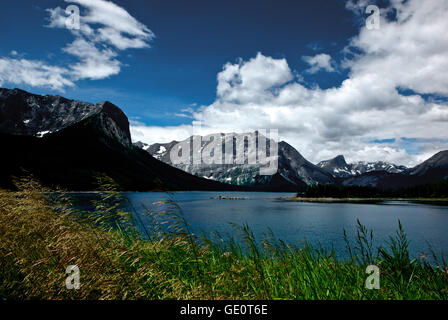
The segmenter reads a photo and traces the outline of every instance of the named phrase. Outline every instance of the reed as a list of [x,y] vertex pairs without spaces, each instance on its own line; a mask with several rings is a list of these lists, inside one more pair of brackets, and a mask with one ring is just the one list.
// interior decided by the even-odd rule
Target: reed
[[[350,258],[344,260],[338,259],[333,251],[309,244],[293,245],[282,242],[269,229],[262,241],[257,241],[248,225],[235,225],[235,238],[225,238],[216,232],[209,236],[192,234],[180,208],[171,200],[162,205],[164,209],[158,213],[147,211],[153,220],[152,227],[142,233],[137,231],[135,217],[122,205],[127,199],[121,194],[116,192],[113,181],[101,175],[98,180],[103,187],[99,199],[86,211],[78,210],[71,197],[63,192],[56,196],[32,180],[17,181],[18,192],[0,191],[0,299],[7,299],[347,299],[351,300],[370,299],[448,299],[448,271],[445,259],[434,254],[432,263],[410,258],[407,239],[401,223],[385,247],[373,248],[373,233],[358,222],[355,238],[351,239],[343,232]],[[365,287],[366,267],[369,263],[380,267],[380,290],[370,290]],[[80,270],[81,289],[69,291],[65,285],[67,265],[77,265]]]

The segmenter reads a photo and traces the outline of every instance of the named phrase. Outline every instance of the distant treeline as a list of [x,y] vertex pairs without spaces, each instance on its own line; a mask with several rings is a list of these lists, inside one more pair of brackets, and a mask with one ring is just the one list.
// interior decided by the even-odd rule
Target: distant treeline
[[311,197],[322,197],[345,198],[448,198],[448,179],[446,179],[436,183],[418,186],[395,190],[382,190],[370,187],[351,186],[331,185],[317,185],[311,186],[303,193],[299,193],[298,196]]

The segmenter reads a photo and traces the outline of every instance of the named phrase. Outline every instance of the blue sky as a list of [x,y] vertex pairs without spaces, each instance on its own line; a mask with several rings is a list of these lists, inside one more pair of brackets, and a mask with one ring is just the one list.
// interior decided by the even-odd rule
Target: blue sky
[[[447,9],[447,1],[441,0],[440,8],[425,2],[392,0],[388,1],[345,0],[327,1],[255,1],[175,0],[151,1],[128,0],[104,1],[20,0],[5,2],[2,7],[0,26],[3,31],[0,49],[0,85],[9,88],[17,87],[40,94],[57,94],[94,103],[109,100],[121,107],[133,122],[133,135],[147,142],[178,138],[184,134],[194,120],[205,119],[208,131],[276,128],[284,139],[299,149],[301,153],[315,161],[343,153],[351,160],[382,159],[408,164],[418,161],[445,146],[446,137],[439,132],[445,125],[447,93],[445,87],[446,75],[429,73],[417,78],[411,76],[426,66],[421,58],[446,72],[446,60],[435,59],[445,49],[430,43],[421,43],[420,37],[428,37],[428,41],[447,41],[442,31],[446,25],[436,17],[414,39],[409,33],[430,15]],[[70,3],[80,7],[82,32],[68,30],[59,19],[66,16],[64,10]],[[374,3],[381,9],[382,29],[369,32],[366,28],[366,6]],[[404,119],[399,113],[406,109],[415,116]],[[402,56],[402,45],[409,45],[409,56]],[[431,123],[435,123],[434,132],[423,129]],[[26,69],[26,74],[15,77],[19,68]],[[422,48],[413,52],[412,42],[418,43]],[[400,58],[406,62],[405,66],[393,62]],[[225,77],[229,72],[241,82]]]
[[[35,89],[29,86],[20,86],[25,89],[44,94],[62,94],[70,98],[95,102],[110,100],[117,104],[131,117],[140,117],[141,121],[155,125],[172,125],[189,122],[184,118],[172,115],[190,105],[205,105],[213,102],[216,95],[216,76],[226,62],[234,62],[237,58],[248,59],[258,52],[274,57],[286,58],[294,70],[306,70],[307,64],[300,58],[304,55],[313,55],[317,51],[324,50],[337,57],[347,43],[347,39],[357,32],[356,22],[352,14],[344,8],[344,1],[261,1],[174,0],[154,1],[127,0],[117,2],[139,21],[148,26],[157,37],[150,43],[151,47],[143,49],[130,49],[121,53],[120,61],[125,65],[119,75],[96,81],[89,80],[77,82],[75,87],[58,91],[43,87]],[[0,24],[1,30],[14,30],[4,33],[0,55],[5,56],[14,50],[28,59],[42,59],[60,64],[67,64],[75,60],[61,50],[71,39],[70,31],[62,29],[45,28],[49,14],[44,9],[59,7],[64,8],[70,4],[63,1],[22,1],[5,2]],[[343,73],[307,75],[310,85],[317,82],[322,88],[337,85],[346,77]]]

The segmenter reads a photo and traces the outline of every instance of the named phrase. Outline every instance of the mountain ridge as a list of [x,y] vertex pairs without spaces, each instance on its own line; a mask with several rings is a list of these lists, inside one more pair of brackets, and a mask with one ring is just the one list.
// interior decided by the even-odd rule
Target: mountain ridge
[[[269,184],[271,179],[269,176],[264,176],[259,173],[264,164],[253,164],[245,163],[236,153],[236,145],[234,142],[232,154],[228,156],[234,160],[232,163],[208,164],[203,163],[199,164],[185,163],[187,164],[175,164],[170,158],[170,154],[174,147],[179,144],[193,143],[193,137],[200,137],[202,142],[200,151],[202,155],[210,143],[209,135],[205,136],[192,136],[182,141],[172,141],[168,143],[157,143],[149,145],[141,142],[134,143],[156,158],[168,164],[173,165],[189,173],[209,179],[214,179],[218,181],[247,186],[263,184]],[[291,185],[296,186],[297,190],[302,190],[311,184],[322,183],[335,183],[335,179],[329,174],[316,166],[307,160],[294,148],[285,141],[278,142],[278,167],[275,171],[276,179],[284,180]],[[256,151],[248,151],[248,141],[245,145],[246,158],[250,158],[250,152],[260,152],[258,142],[260,138],[266,139],[266,154],[270,155],[272,142],[267,142],[270,140],[256,132],[249,132],[240,134],[233,133],[229,134],[219,133],[212,134],[215,136],[220,137],[222,146],[222,155],[225,160],[226,156],[225,147],[226,140],[231,138],[235,141],[245,137],[256,140],[255,146],[258,147]]]
[[392,164],[392,163],[381,161],[372,162],[360,161],[352,163],[347,163],[343,155],[339,155],[334,158],[329,160],[325,160],[318,163],[317,166],[325,170],[331,174],[336,178],[345,178],[364,174],[365,173],[375,171],[385,171],[391,173],[397,173],[404,172],[409,169],[404,166]]
[[[337,184],[345,186],[359,186],[383,189],[396,189],[412,187],[425,184],[430,184],[448,178],[448,151],[441,151],[417,166],[411,168],[382,161],[372,162],[361,161],[348,164],[343,155],[339,155],[332,159],[319,162],[316,166],[308,161],[296,150],[282,140],[279,144],[279,166],[276,174],[296,187],[298,191],[305,189],[310,185],[319,184]],[[137,143],[148,152],[160,160],[170,164],[169,151],[178,141],[173,141],[169,143],[157,143],[150,145],[139,142]],[[228,179],[229,174],[210,175],[211,169],[206,166],[207,178],[219,181],[226,179],[232,183],[242,174],[238,171],[238,165],[230,169],[235,171],[232,178]],[[181,167],[181,169],[196,175],[201,173],[199,169],[193,170],[189,166]],[[258,178],[258,183],[262,183],[262,179]],[[251,177],[256,181],[256,177]]]
[[169,190],[241,190],[242,188],[196,177],[158,161],[145,152],[132,145],[128,119],[121,109],[109,102],[103,102],[96,105],[79,101],[66,99],[59,96],[40,96],[18,89],[0,89],[0,140],[3,154],[1,158],[0,187],[14,189],[14,177],[21,176],[25,172],[34,176],[45,185],[56,188],[61,187],[73,191],[94,190],[98,188],[95,177],[99,174],[106,174],[115,180],[123,190],[130,191]]
[[32,136],[41,137],[47,134],[53,133],[75,124],[95,115],[101,116],[101,124],[105,132],[113,138],[116,138],[125,145],[131,145],[131,137],[128,118],[120,108],[108,101],[106,101],[95,104],[69,99],[60,96],[44,95],[46,96],[32,94],[20,89],[8,89],[0,88],[0,132],[15,135]]
[[384,171],[371,171],[358,176],[350,177],[342,181],[342,185],[351,186],[362,186],[373,187],[381,189],[397,189],[408,188],[438,182],[448,178],[448,150],[441,151],[419,164],[400,173],[391,173]]

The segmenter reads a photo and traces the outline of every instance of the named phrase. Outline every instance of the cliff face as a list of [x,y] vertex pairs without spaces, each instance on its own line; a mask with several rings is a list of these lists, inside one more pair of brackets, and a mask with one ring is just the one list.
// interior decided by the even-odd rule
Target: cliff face
[[0,88],[0,133],[3,133],[12,135],[42,137],[94,117],[100,119],[97,123],[105,134],[114,139],[127,146],[131,145],[131,137],[129,129],[129,122],[125,114],[116,106],[109,102],[102,102],[95,105],[90,103],[67,99],[60,96],[56,96],[46,95],[44,96],[32,94],[19,89],[12,89],[12,90]]
[[114,139],[115,139],[125,146],[129,146],[132,144],[128,118],[123,111],[113,104],[109,102],[103,102],[96,105],[99,108],[99,112],[94,116],[98,116],[100,119],[101,130],[103,130],[105,134]]

